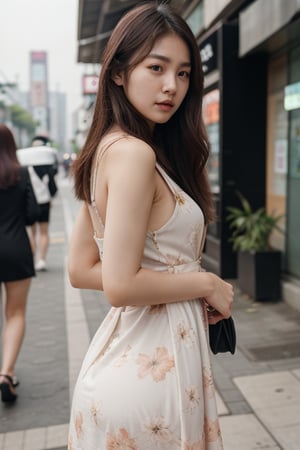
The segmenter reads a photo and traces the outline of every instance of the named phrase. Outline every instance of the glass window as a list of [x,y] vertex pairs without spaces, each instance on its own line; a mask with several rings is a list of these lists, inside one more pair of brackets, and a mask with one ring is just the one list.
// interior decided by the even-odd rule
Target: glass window
[[288,114],[284,107],[284,88],[287,81],[287,62],[285,57],[280,57],[270,62],[269,66],[268,87],[268,109],[267,132],[267,197],[266,201],[268,213],[272,213],[284,215],[279,224],[284,233],[274,231],[271,237],[271,243],[272,247],[285,252],[286,207],[287,178],[288,166]]
[[203,28],[204,24],[203,8],[203,4],[204,3],[200,2],[193,11],[186,19],[186,21],[195,35],[199,33],[199,31]]
[[[300,277],[300,210],[299,206],[300,190],[300,108],[298,108],[290,111],[289,159],[288,193],[287,232],[287,244],[286,267],[288,273],[297,277]],[[300,48],[298,47],[290,54],[290,72],[289,83],[296,83],[300,82]]]

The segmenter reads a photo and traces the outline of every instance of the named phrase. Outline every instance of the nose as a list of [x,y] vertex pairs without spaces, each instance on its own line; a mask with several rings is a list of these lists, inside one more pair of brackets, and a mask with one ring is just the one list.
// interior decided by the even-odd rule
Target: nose
[[173,74],[170,73],[166,74],[163,81],[163,85],[162,90],[164,93],[175,94],[176,92],[176,76]]

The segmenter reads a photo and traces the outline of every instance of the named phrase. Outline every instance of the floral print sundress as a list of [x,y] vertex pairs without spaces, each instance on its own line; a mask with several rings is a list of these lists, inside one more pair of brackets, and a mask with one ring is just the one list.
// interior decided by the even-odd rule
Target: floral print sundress
[[[71,412],[68,450],[218,450],[223,449],[216,404],[207,332],[208,326],[205,304],[200,298],[187,301],[151,306],[112,307],[96,333],[83,362],[74,392]],[[157,169],[174,195],[176,204],[173,214],[166,224],[156,231],[147,233],[142,264],[144,268],[175,273],[201,270],[200,261],[201,244],[204,232],[204,217],[199,207],[167,174],[157,163]],[[91,207],[103,227],[94,199],[94,182]],[[103,240],[94,233],[101,257],[103,256]],[[96,180],[97,166],[94,175]]]

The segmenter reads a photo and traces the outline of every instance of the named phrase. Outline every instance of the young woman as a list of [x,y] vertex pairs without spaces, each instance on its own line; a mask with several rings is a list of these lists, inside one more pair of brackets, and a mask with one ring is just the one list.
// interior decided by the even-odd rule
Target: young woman
[[[31,243],[34,253],[37,259],[35,266],[35,271],[47,271],[47,266],[46,261],[49,244],[49,227],[51,207],[51,200],[56,194],[58,189],[56,184],[55,177],[57,173],[57,157],[54,149],[51,149],[53,154],[53,165],[46,164],[38,165],[33,164],[33,169],[35,173],[35,178],[39,176],[40,182],[45,183],[48,191],[48,200],[40,202],[37,198],[39,205],[39,215],[35,224],[33,224],[30,231]],[[37,152],[42,152],[44,145],[48,150],[52,147],[49,147],[51,143],[50,139],[44,136],[35,136],[32,140],[32,146],[37,148]],[[34,180],[32,177],[32,183],[34,186]]]
[[[203,75],[197,46],[193,35],[186,23],[165,4],[156,5],[152,2],[137,7],[126,14],[113,31],[105,51],[92,125],[85,145],[75,165],[75,188],[78,198],[84,201],[74,228],[70,251],[69,272],[73,287],[102,289],[112,308],[94,338],[82,366],[74,393],[71,415],[69,450],[90,449],[125,449],[137,450],[169,449],[222,449],[222,444],[216,407],[207,334],[208,324],[230,316],[233,297],[232,286],[213,274],[201,270],[200,261],[206,226],[213,218],[212,197],[206,175],[205,166],[208,156],[208,144],[202,120]],[[93,229],[101,260],[92,243]]]
[[2,361],[0,375],[0,389],[3,402],[13,402],[17,399],[16,387],[19,383],[14,375],[16,361],[23,341],[25,330],[25,323],[26,303],[32,277],[35,275],[32,252],[25,225],[32,225],[38,216],[38,206],[36,202],[27,168],[21,168],[16,155],[16,144],[10,129],[0,123],[0,260],[0,290],[3,284],[5,292],[5,321],[2,332]]

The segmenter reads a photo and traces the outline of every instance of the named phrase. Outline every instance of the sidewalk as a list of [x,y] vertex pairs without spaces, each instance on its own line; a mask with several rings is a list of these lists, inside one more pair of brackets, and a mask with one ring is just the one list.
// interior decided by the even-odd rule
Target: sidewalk
[[[51,239],[48,262],[49,270],[44,273],[39,273],[33,282],[29,298],[26,335],[17,366],[17,373],[20,378],[19,397],[17,404],[11,407],[0,405],[0,450],[62,450],[66,448],[71,395],[81,362],[91,338],[110,307],[101,293],[73,289],[69,283],[66,268],[69,236],[78,207],[70,188],[69,180],[62,180],[59,197],[54,202],[50,229]],[[218,396],[218,403],[225,450],[248,450],[265,449],[300,450],[300,314],[283,302],[273,303],[257,303],[244,296],[236,288],[236,298],[233,312],[237,330],[238,349],[235,355],[228,354],[212,356],[213,366]]]

